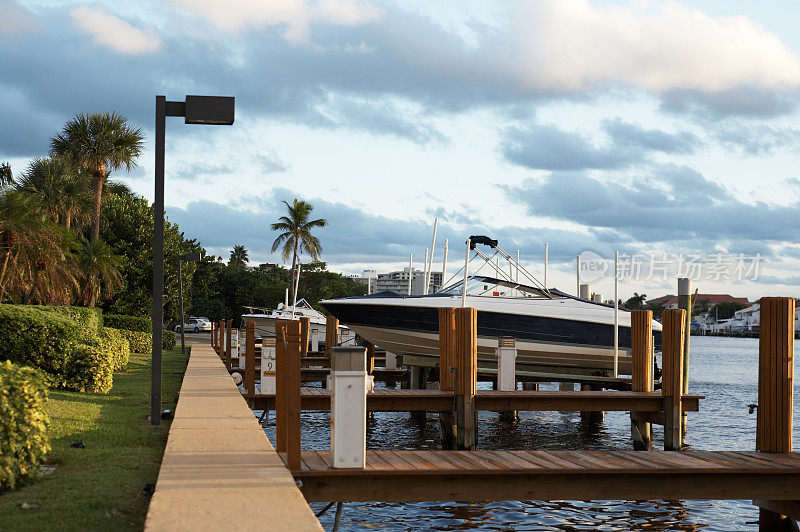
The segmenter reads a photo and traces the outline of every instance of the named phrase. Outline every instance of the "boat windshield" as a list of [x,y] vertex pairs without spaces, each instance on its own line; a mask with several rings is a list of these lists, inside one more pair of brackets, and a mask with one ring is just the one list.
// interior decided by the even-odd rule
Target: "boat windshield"
[[[479,296],[517,298],[529,297],[542,298],[549,298],[549,296],[541,289],[484,276],[472,276],[467,281],[467,295]],[[458,295],[462,294],[464,281],[462,280],[448,287],[439,293],[443,294]]]

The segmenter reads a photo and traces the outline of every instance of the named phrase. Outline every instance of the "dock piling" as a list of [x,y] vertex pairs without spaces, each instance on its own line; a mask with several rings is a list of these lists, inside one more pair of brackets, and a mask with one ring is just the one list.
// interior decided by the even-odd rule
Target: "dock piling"
[[331,315],[326,316],[325,348],[326,355],[331,356],[332,348],[338,346],[338,335],[339,323],[338,319]]
[[757,451],[777,453],[792,452],[792,434],[793,422],[792,413],[794,358],[794,328],[795,302],[793,298],[779,297],[765,297],[761,299],[760,316],[759,362],[759,382],[757,420]]
[[663,363],[662,386],[662,394],[664,398],[664,450],[680,450],[682,443],[682,403],[681,398],[683,394],[683,365],[685,326],[685,309],[669,309],[663,311],[662,332],[663,343],[662,350]]
[[300,350],[301,356],[308,356],[308,349],[310,338],[310,317],[299,317],[300,329]]
[[253,320],[246,323],[245,344],[245,366],[244,385],[248,393],[255,393],[255,328]]
[[287,374],[287,329],[286,331],[287,323],[285,320],[276,320],[275,324],[276,342],[276,378],[275,401],[276,425],[276,449],[278,453],[286,452],[286,386],[285,382]]
[[225,349],[225,353],[224,360],[227,368],[230,372],[231,366],[231,348],[232,326],[232,320],[226,320],[226,328]]
[[475,408],[475,401],[477,378],[477,309],[469,307],[455,309],[455,337],[457,345],[455,365],[456,369],[455,382],[456,408],[456,446],[458,450],[474,450],[477,443],[477,412]]
[[[455,333],[455,308],[438,308],[439,322],[439,390],[454,392],[455,380],[455,350],[456,346]],[[440,412],[439,417],[442,439],[442,447],[446,450],[455,450],[456,443],[455,402],[451,412]]]
[[[682,394],[688,394],[689,377],[688,373],[692,307],[691,284],[691,278],[678,278],[678,308],[686,311],[684,319],[685,323],[685,329],[683,355],[682,384]],[[682,444],[685,442],[688,417],[683,411],[681,440]]]
[[[632,364],[632,390],[640,392],[653,392],[653,346],[652,323],[652,311],[646,310],[633,310],[631,314]],[[631,412],[631,428],[634,450],[650,450],[652,434],[652,423],[640,419],[637,412]]]
[[366,370],[368,375],[372,375],[374,371],[375,365],[375,345],[370,342],[366,342]]
[[301,321],[293,320],[286,323],[286,375],[283,381],[285,386],[286,436],[287,467],[293,471],[299,471],[301,466],[301,349],[302,340],[301,331]]

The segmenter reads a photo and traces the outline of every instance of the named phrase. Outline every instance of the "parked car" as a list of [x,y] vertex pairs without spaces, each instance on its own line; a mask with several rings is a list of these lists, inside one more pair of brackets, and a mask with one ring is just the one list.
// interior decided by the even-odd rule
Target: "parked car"
[[[184,324],[184,330],[187,332],[193,332],[197,333],[200,332],[211,331],[211,322],[207,318],[201,317],[191,317],[187,318]],[[179,323],[175,328],[176,333],[181,331],[181,326]]]

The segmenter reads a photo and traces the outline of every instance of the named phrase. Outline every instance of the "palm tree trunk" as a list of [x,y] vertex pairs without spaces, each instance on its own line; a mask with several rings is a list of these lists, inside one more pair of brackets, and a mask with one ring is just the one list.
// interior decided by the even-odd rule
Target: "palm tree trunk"
[[90,241],[92,243],[99,239],[100,214],[102,199],[103,183],[105,176],[105,171],[104,164],[100,163],[93,171],[94,187],[95,187],[94,194],[94,210],[93,214]]
[[296,301],[296,291],[295,280],[297,259],[298,241],[296,234],[295,239],[293,255],[292,271],[291,286],[292,297],[291,301],[293,302]]
[[6,253],[4,258],[2,267],[0,270],[0,301],[2,301],[2,297],[4,292],[5,284],[4,282],[8,261],[11,254],[10,248]]

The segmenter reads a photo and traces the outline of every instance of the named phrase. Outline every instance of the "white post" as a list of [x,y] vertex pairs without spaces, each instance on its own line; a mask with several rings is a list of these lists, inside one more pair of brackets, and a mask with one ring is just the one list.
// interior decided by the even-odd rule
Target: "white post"
[[618,378],[618,357],[619,337],[618,333],[619,323],[618,292],[618,251],[615,251],[614,258],[614,354],[613,377]]
[[547,287],[547,278],[548,260],[549,244],[545,242],[544,270],[544,285],[546,289]]
[[386,360],[385,365],[385,369],[397,369],[397,356],[393,353],[387,351],[385,356]]
[[320,335],[320,331],[316,328],[312,328],[310,332],[311,350],[313,352],[319,352]]
[[464,276],[462,290],[462,308],[466,308],[467,283],[468,279],[468,271],[470,248],[470,239],[467,239],[466,244],[466,252],[464,270]]
[[410,253],[409,262],[409,270],[408,291],[408,296],[412,295],[412,290],[413,268],[413,253]]
[[427,296],[427,283],[428,271],[429,251],[427,247],[425,250],[425,257],[423,267],[423,283],[422,294]]
[[516,389],[515,362],[517,355],[517,351],[515,345],[515,339],[511,337],[502,337],[498,339],[498,346],[496,349],[496,356],[498,360],[498,371],[497,375],[498,381],[498,390],[505,391],[512,391]]
[[432,277],[432,266],[435,249],[435,244],[437,233],[438,222],[438,218],[435,218],[434,225],[432,243],[431,245],[430,256],[427,269],[427,274],[425,280],[425,287],[424,294],[428,294],[429,289],[430,281]]
[[577,287],[576,294],[579,298],[580,296],[580,255],[576,255],[576,283]]
[[285,291],[284,308],[288,308],[289,294],[289,289],[287,288],[286,287]]
[[263,337],[261,352],[260,386],[259,390],[261,394],[270,395],[274,395],[276,391],[276,365],[275,361],[276,353],[276,349],[274,345],[274,338],[272,341],[272,345],[268,345],[268,340]]
[[294,281],[295,285],[294,287],[292,313],[292,319],[294,319],[296,310],[297,294],[299,287],[299,279],[300,275],[301,265],[298,260],[297,266],[297,270],[296,275],[297,273],[296,281]]
[[362,347],[338,347],[332,349],[331,372],[331,449],[334,468],[364,468],[366,455],[366,396],[369,390],[370,379],[366,371],[366,349]]
[[444,288],[447,281],[446,272],[448,252],[448,239],[445,239],[444,250],[443,260],[442,267],[442,285],[440,288],[440,290]]

